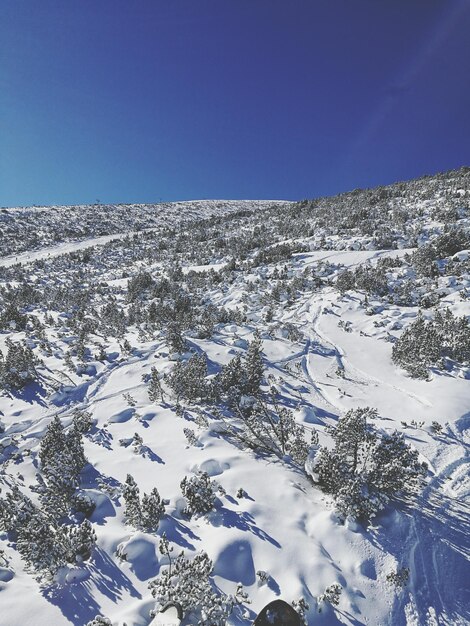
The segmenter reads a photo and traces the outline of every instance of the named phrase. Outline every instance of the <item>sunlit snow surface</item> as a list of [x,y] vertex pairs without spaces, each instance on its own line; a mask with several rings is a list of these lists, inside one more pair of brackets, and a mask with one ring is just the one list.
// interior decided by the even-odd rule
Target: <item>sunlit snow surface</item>
[[[391,362],[387,330],[396,322],[407,324],[416,315],[417,307],[390,307],[374,316],[366,315],[361,296],[352,291],[342,297],[332,287],[325,287],[276,312],[275,322],[289,322],[303,332],[304,340],[296,344],[279,334],[264,334],[263,309],[253,296],[247,325],[220,324],[211,340],[189,339],[191,346],[203,349],[212,363],[225,364],[248,344],[256,327],[262,329],[267,378],[274,375],[277,388],[296,416],[308,428],[317,427],[322,441],[324,425],[333,424],[348,408],[372,406],[378,409],[377,427],[390,431],[413,419],[424,424],[403,429],[407,438],[430,467],[426,488],[415,502],[388,508],[368,529],[339,523],[330,499],[312,485],[304,473],[278,460],[257,458],[253,453],[239,449],[211,428],[201,429],[194,425],[191,407],[179,418],[170,403],[150,403],[142,377],[154,366],[163,373],[172,367],[163,338],[143,342],[136,333],[126,335],[135,351],[129,357],[122,354],[117,340],[109,339],[105,351],[114,357],[102,363],[94,362],[91,370],[55,391],[36,389],[14,396],[0,396],[0,416],[7,429],[2,437],[15,437],[19,450],[37,452],[39,439],[55,413],[68,425],[74,407],[87,408],[97,423],[85,441],[86,454],[92,465],[83,474],[83,486],[98,505],[91,519],[98,536],[98,547],[85,567],[72,568],[56,588],[41,589],[4,535],[0,535],[0,545],[9,559],[8,567],[0,567],[0,626],[44,626],[83,625],[98,614],[106,615],[116,624],[147,626],[154,603],[147,585],[158,574],[164,561],[158,550],[159,537],[164,531],[177,552],[182,549],[189,555],[203,548],[214,562],[215,582],[225,593],[232,593],[241,581],[253,602],[246,606],[246,625],[266,603],[278,597],[290,602],[302,596],[310,602],[309,623],[382,626],[465,625],[470,619],[468,432],[470,416],[470,382],[465,371],[455,375],[433,375],[429,382],[413,380]],[[123,522],[123,504],[98,489],[96,478],[123,482],[130,472],[143,492],[155,487],[170,503],[156,535],[135,531]],[[189,522],[181,513],[184,504],[179,486],[183,477],[198,469],[206,470],[224,489],[213,512]],[[288,267],[298,275],[321,259],[348,267],[386,255],[404,255],[406,250],[374,251],[327,250],[295,254]],[[24,456],[20,462],[8,461],[0,475],[3,491],[16,479],[29,496],[38,466],[34,456]],[[105,240],[63,244],[20,256],[24,262],[104,242],[117,235],[106,235]],[[335,581],[344,587],[338,607],[317,612],[313,600]],[[239,283],[207,294],[215,305],[240,306],[243,292]],[[402,567],[410,567],[410,584],[400,592],[385,580],[388,573]],[[51,372],[63,370],[61,338],[54,338],[56,350],[43,360]],[[138,432],[147,450],[142,456],[118,442]],[[455,293],[448,296],[448,304],[457,315],[470,314],[470,305]],[[183,431],[188,426],[198,434],[198,445],[189,447]],[[440,437],[429,430],[434,419],[444,426]],[[269,580],[261,586],[255,573],[260,569],[269,573]],[[130,408],[122,394],[130,392],[137,405]],[[345,332],[337,323],[351,321],[352,332]],[[0,349],[4,349],[7,334],[0,334]],[[18,259],[14,256],[0,261],[6,266]],[[235,497],[240,486],[247,493],[245,498]],[[339,365],[345,370],[344,379],[335,374]],[[124,550],[128,560],[121,560],[116,553]],[[213,261],[216,272],[225,262]],[[263,268],[255,268],[252,275],[260,276]],[[24,335],[11,331],[15,339]]]

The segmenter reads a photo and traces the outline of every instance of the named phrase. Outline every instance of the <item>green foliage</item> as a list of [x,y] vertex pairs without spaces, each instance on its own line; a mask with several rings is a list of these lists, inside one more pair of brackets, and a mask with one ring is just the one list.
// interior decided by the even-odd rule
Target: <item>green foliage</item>
[[201,471],[196,475],[189,478],[186,475],[180,483],[182,493],[187,502],[184,513],[190,517],[194,515],[202,515],[212,510],[214,506],[217,487],[216,481],[211,480],[207,472]]
[[194,402],[198,400],[205,401],[211,397],[211,388],[206,380],[207,374],[207,360],[205,354],[195,354],[187,361],[177,361],[170,374],[165,376],[165,380],[175,393],[177,401],[184,400]]
[[156,487],[148,494],[144,493],[141,501],[140,496],[140,491],[134,478],[128,473],[122,491],[125,503],[125,509],[124,513],[127,523],[146,532],[152,532],[157,530],[161,519],[165,512],[165,506]]
[[420,311],[415,321],[408,326],[394,345],[392,351],[392,361],[406,370],[412,377],[427,379],[430,366],[434,366],[440,369],[445,369],[445,358],[462,363],[470,363],[470,326],[468,320],[464,317],[455,317],[450,310],[446,309],[443,313],[437,311],[433,320],[426,320]]
[[38,378],[36,367],[40,361],[35,356],[31,348],[27,346],[24,342],[15,343],[8,338],[5,343],[7,347],[7,352],[5,356],[0,352],[0,386],[8,389],[19,390],[23,389],[24,387]]
[[45,510],[57,518],[64,516],[72,505],[74,495],[79,485],[79,476],[87,461],[84,453],[81,429],[87,426],[87,417],[74,419],[71,428],[66,432],[60,418],[56,415],[49,424],[41,441],[39,455],[42,470],[40,499]]
[[248,597],[239,584],[235,596],[223,594],[212,583],[213,563],[205,552],[198,552],[191,561],[186,558],[183,551],[176,558],[171,559],[168,540],[163,535],[160,545],[160,552],[169,558],[169,566],[162,571],[159,576],[148,585],[156,602],[155,613],[162,609],[167,603],[175,602],[179,604],[183,612],[183,619],[199,626],[224,626],[236,605],[248,601]]
[[376,411],[370,408],[358,408],[347,412],[330,431],[334,444],[332,450],[322,446],[315,458],[312,475],[321,488],[334,497],[338,512],[345,518],[349,516],[367,523],[373,517],[394,497],[404,493],[411,494],[418,489],[426,472],[426,465],[418,461],[418,452],[407,445],[403,434],[396,432],[389,434],[378,431],[367,421],[377,416]]

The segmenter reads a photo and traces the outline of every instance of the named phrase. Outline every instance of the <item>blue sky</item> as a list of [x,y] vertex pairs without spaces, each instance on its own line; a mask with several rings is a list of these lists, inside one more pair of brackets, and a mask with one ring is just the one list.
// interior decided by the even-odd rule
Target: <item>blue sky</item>
[[470,1],[464,0],[0,0],[0,206],[51,204],[134,202],[200,198],[300,198],[331,194],[354,188],[382,184],[470,164]]

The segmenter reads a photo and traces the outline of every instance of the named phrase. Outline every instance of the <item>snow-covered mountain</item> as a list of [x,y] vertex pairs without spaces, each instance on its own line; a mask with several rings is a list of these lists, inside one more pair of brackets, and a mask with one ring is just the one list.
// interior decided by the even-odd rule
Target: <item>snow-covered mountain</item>
[[294,604],[308,624],[429,625],[470,624],[468,474],[470,395],[470,167],[395,185],[295,203],[268,201],[206,201],[151,205],[0,209],[0,601],[0,626],[84,625],[100,614],[106,624],[148,626],[153,611],[175,596],[184,603],[185,623],[248,625],[267,602],[278,597]]

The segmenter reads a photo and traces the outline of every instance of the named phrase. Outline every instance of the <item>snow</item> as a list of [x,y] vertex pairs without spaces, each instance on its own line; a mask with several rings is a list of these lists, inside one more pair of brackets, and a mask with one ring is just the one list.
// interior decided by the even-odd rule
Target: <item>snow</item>
[[[391,362],[389,334],[398,336],[400,326],[416,317],[417,307],[391,306],[384,312],[377,302],[374,315],[366,315],[362,294],[350,291],[343,297],[330,284],[304,294],[278,314],[279,331],[262,334],[266,379],[270,379],[299,423],[319,429],[320,443],[325,440],[324,426],[334,424],[339,415],[352,408],[370,406],[378,409],[377,429],[400,429],[430,467],[426,487],[417,501],[389,507],[367,529],[350,518],[343,524],[335,514],[332,500],[315,486],[308,475],[315,476],[314,455],[310,456],[307,474],[287,463],[239,448],[223,436],[223,423],[213,419],[207,428],[198,428],[192,408],[178,416],[171,401],[150,402],[143,378],[155,365],[160,373],[173,368],[166,347],[160,337],[129,337],[136,350],[124,359],[117,341],[109,338],[106,347],[109,358],[75,377],[74,384],[63,384],[48,396],[0,395],[0,414],[5,427],[0,449],[16,445],[19,450],[37,452],[40,437],[55,414],[68,426],[75,408],[90,410],[95,423],[85,441],[85,451],[92,464],[83,474],[82,490],[97,504],[91,519],[98,537],[97,548],[91,560],[63,571],[57,589],[41,588],[27,571],[8,536],[0,534],[0,546],[8,557],[8,565],[0,567],[0,626],[84,625],[98,614],[107,615],[114,625],[141,626],[172,622],[173,616],[152,621],[149,612],[155,606],[147,585],[167,563],[157,548],[164,532],[176,550],[191,555],[204,549],[214,563],[214,582],[223,592],[234,593],[238,582],[243,584],[253,603],[247,606],[247,625],[268,601],[280,597],[290,602],[303,596],[310,602],[309,623],[394,626],[431,625],[461,626],[470,623],[468,502],[470,491],[468,465],[470,384],[468,370],[462,367],[461,376],[432,373],[430,381],[413,379]],[[144,533],[125,524],[122,500],[104,493],[97,483],[98,476],[111,487],[131,473],[143,493],[156,488],[169,503],[157,533]],[[252,305],[248,323],[218,325],[212,339],[191,339],[192,345],[205,350],[209,363],[224,364],[237,352],[245,353],[257,321],[264,319],[260,307]],[[403,257],[413,249],[365,250],[346,241],[344,250],[316,250],[292,255],[290,270],[300,273],[323,261],[348,268],[384,257]],[[204,470],[225,490],[218,493],[215,510],[202,517],[184,518],[180,483],[184,476]],[[0,258],[0,266],[26,263],[107,243],[122,236],[122,232]],[[9,461],[1,478],[4,489],[17,479],[33,499],[28,486],[33,484],[38,462],[28,453],[19,462]],[[235,281],[225,289],[208,295],[212,302],[231,308],[240,305],[244,289]],[[335,581],[343,588],[339,606],[317,612],[314,599]],[[402,567],[410,568],[410,585],[399,591],[388,582],[385,575]],[[135,432],[144,440],[143,454],[136,453],[131,445],[118,445],[121,439],[130,443]],[[458,314],[470,314],[469,302],[452,299],[453,289],[448,299]],[[204,265],[188,264],[183,272],[224,268],[225,261]],[[302,340],[291,341],[282,326],[291,323],[304,334]],[[52,355],[45,358],[45,365],[55,372],[64,370],[62,359]],[[189,446],[182,428],[195,428],[200,446]],[[439,437],[430,428],[435,420],[444,427]],[[256,572],[266,571],[268,580],[261,585]],[[123,395],[130,392],[136,406],[129,407]],[[350,323],[351,333],[338,325],[339,320]],[[454,256],[461,261],[468,258],[468,250]],[[1,335],[0,348],[5,349],[5,336]],[[236,497],[241,487],[246,495]]]

